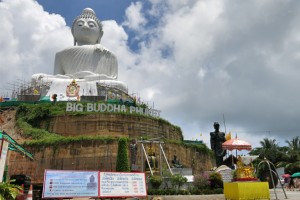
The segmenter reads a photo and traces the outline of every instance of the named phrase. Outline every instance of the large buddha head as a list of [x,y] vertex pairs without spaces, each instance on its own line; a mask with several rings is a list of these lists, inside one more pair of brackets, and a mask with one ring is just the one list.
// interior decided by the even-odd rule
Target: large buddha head
[[84,45],[99,44],[102,36],[103,34],[102,25],[100,21],[96,16],[94,11],[93,10],[89,8],[85,8],[82,13],[82,14],[75,18],[73,22],[71,31],[74,38],[74,45],[78,44],[79,45]]

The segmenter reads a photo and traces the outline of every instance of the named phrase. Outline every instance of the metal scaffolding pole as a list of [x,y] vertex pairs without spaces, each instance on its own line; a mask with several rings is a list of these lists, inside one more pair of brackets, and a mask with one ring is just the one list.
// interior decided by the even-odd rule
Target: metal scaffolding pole
[[165,154],[162,146],[161,143],[159,145],[162,152],[164,156],[166,162],[169,170],[171,174],[172,176],[173,174],[173,173],[171,169],[168,161]]
[[143,142],[142,144],[142,148],[146,158],[150,171],[151,175],[153,175],[153,172],[151,167],[150,164],[147,153],[144,147]]

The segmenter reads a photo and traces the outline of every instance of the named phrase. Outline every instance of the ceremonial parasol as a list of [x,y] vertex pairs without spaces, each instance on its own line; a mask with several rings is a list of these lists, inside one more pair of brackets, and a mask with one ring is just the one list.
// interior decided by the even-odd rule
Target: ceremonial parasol
[[222,148],[228,150],[250,150],[252,149],[251,145],[247,142],[239,139],[237,138],[233,138],[235,139],[231,139],[226,141],[222,144]]
[[288,178],[292,175],[288,174],[284,174],[283,173],[282,178]]
[[293,176],[290,176],[294,178],[295,177],[300,177],[300,172],[297,172],[291,175]]

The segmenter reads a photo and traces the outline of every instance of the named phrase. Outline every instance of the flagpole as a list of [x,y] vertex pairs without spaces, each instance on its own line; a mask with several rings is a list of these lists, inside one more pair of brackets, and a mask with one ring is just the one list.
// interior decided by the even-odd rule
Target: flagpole
[[226,130],[225,117],[223,113],[223,120],[225,132],[226,134]]

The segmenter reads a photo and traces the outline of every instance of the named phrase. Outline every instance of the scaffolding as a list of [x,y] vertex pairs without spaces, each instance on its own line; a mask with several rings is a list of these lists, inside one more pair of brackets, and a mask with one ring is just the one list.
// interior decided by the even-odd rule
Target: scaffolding
[[21,154],[22,154],[32,160],[34,160],[34,158],[32,154],[26,150],[20,145],[12,138],[6,133],[4,131],[0,131],[0,139],[3,140],[7,141],[9,143],[8,150],[10,150],[15,151]]
[[[148,144],[152,145],[153,144],[158,145],[160,151],[159,152],[159,168],[160,174],[161,176],[163,171],[162,166],[162,160],[163,162],[162,155],[167,165],[169,171],[173,176],[173,173],[168,161],[168,160],[165,154],[162,144],[164,144],[164,142],[160,140],[162,138],[154,138],[156,139],[146,140],[142,140],[136,141],[142,145],[140,145],[141,147],[141,168],[143,172],[144,170],[144,160],[145,158],[152,176],[154,173],[149,159],[150,157],[148,153],[145,148],[145,145],[143,144]],[[154,167],[155,169],[155,166]]]

